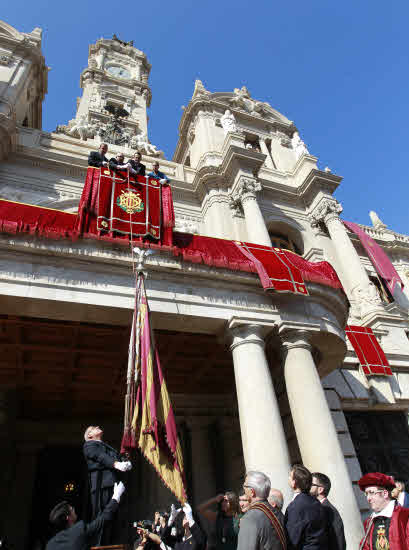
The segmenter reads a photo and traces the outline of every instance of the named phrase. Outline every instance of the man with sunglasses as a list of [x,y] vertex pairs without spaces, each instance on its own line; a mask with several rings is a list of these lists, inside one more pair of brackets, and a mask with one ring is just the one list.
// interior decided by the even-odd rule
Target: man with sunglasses
[[378,472],[365,474],[358,482],[360,489],[364,492],[373,513],[364,521],[365,534],[360,546],[360,550],[374,550],[379,548],[391,550],[407,550],[409,547],[409,510],[400,506],[392,497],[391,493],[395,486],[394,478]]
[[346,550],[346,541],[344,531],[344,525],[341,517],[338,511],[328,499],[328,495],[331,487],[331,481],[324,473],[316,472],[312,474],[312,483],[310,491],[310,495],[316,497],[322,505],[326,509],[328,521],[328,542],[330,550]]

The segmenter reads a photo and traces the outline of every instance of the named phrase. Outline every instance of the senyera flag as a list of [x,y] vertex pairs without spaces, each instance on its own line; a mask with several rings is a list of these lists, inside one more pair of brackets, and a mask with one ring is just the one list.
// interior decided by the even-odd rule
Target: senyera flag
[[155,345],[151,326],[149,309],[146,294],[143,273],[138,273],[136,287],[135,308],[130,339],[127,376],[127,390],[125,406],[124,431],[121,448],[121,452],[129,452],[133,449],[138,448],[155,469],[157,473],[164,483],[183,505],[186,500],[186,486],[181,445],[178,437],[175,419],[166,384]]

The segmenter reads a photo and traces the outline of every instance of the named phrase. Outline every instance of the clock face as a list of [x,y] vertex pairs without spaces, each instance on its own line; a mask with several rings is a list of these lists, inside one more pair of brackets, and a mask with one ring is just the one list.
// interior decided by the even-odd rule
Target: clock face
[[108,73],[116,78],[129,79],[131,78],[130,72],[126,69],[119,66],[110,66],[107,70]]

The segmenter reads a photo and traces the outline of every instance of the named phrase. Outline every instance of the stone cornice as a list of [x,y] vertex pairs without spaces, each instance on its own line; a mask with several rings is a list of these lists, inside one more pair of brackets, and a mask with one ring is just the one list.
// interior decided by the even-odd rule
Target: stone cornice
[[97,40],[96,44],[91,44],[89,47],[89,56],[90,56],[96,53],[101,49],[112,50],[123,55],[130,57],[135,60],[137,59],[141,61],[144,67],[150,71],[152,65],[148,62],[146,54],[143,51],[139,50],[133,46],[128,45],[124,45],[115,40],[111,39],[102,39]]
[[[27,261],[48,265],[52,256],[54,267],[58,263],[64,266],[67,261],[71,269],[77,263],[89,267],[92,263],[94,271],[116,274],[123,274],[125,269],[132,273],[132,256],[127,246],[86,239],[74,242],[67,240],[54,241],[24,235],[12,236],[0,234],[0,250],[6,251],[9,259],[13,256],[17,255],[22,263],[28,255]],[[233,286],[237,292],[238,285],[252,288],[252,292],[256,292],[265,297],[266,295],[261,286],[257,275],[252,273],[236,271],[187,262],[163,250],[155,250],[155,254],[147,258],[145,265],[148,270],[159,275],[161,280],[165,274],[188,277],[197,281],[201,279],[215,282],[219,288],[222,283]],[[330,310],[337,311],[339,316],[344,317],[346,310],[346,301],[342,292],[323,285],[305,282],[311,296],[301,297],[290,294],[285,295],[270,293],[272,309],[276,308],[276,304],[299,299],[309,300],[317,298],[322,305]]]
[[[392,230],[387,229],[379,230],[373,227],[364,225],[362,224],[358,224],[366,233],[385,249],[394,250],[402,249],[407,252],[409,249],[409,236],[395,232]],[[360,242],[358,237],[347,228],[348,234],[350,239],[356,243]]]
[[322,190],[332,195],[339,185],[343,178],[334,174],[322,171],[317,169],[313,169],[298,188],[298,192],[303,198],[304,202],[309,206],[316,195],[318,190]]

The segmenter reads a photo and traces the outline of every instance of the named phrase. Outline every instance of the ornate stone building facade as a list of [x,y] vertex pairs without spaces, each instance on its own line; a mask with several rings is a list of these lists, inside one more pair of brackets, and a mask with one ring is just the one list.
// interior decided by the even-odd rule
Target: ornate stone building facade
[[[190,493],[195,504],[225,489],[239,489],[244,469],[263,469],[289,501],[288,474],[290,463],[302,460],[311,470],[324,472],[333,480],[331,499],[343,515],[349,547],[357,549],[362,532],[360,517],[369,508],[355,485],[363,470],[380,469],[408,477],[409,440],[407,422],[409,395],[409,237],[395,233],[372,214],[373,226],[360,226],[387,252],[406,286],[388,295],[355,235],[347,231],[340,218],[342,207],[333,196],[342,178],[317,166],[317,158],[310,154],[294,123],[265,103],[254,99],[245,87],[229,92],[212,93],[196,80],[193,96],[183,113],[179,127],[179,139],[173,160],[161,159],[161,168],[172,180],[177,229],[182,232],[292,249],[309,261],[329,261],[336,270],[345,292],[307,281],[309,296],[264,293],[255,274],[184,262],[161,249],[147,259],[147,288],[159,350],[176,411],[184,451]],[[86,486],[81,455],[81,435],[88,424],[105,425],[107,440],[117,445],[121,436],[127,345],[134,293],[131,253],[117,244],[88,240],[51,240],[28,234],[11,235],[5,230],[0,234],[1,282],[0,436],[2,441],[2,502],[8,502],[0,527],[19,549],[42,545],[49,509],[62,494],[73,497],[81,513],[86,507]],[[130,157],[137,146],[144,151],[143,162],[150,168],[161,151],[149,142],[146,109],[152,100],[148,80],[150,67],[144,53],[116,38],[99,40],[89,48],[88,66],[81,74],[82,93],[74,120],[50,133],[41,130],[41,105],[47,89],[47,69],[41,51],[41,30],[26,35],[0,22],[0,198],[75,213],[85,179],[88,151],[97,149],[102,138],[109,143],[110,154],[123,150]],[[152,514],[157,505],[166,506],[172,498],[142,459],[137,459],[128,481],[128,501],[121,513],[122,531],[128,532],[132,521]],[[365,377],[344,332],[346,323],[371,327],[388,357],[394,376]]]

